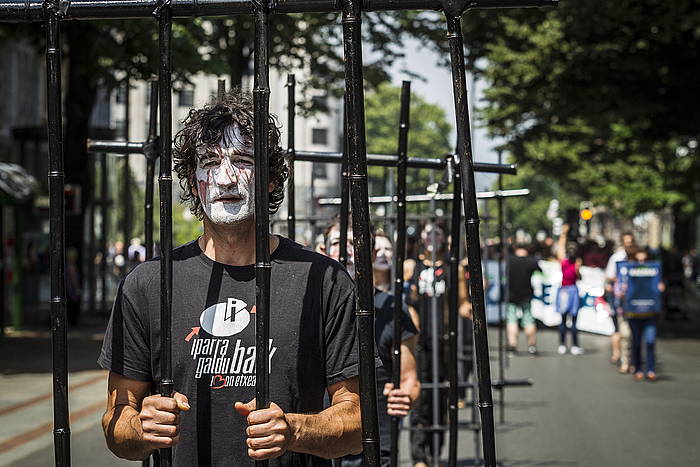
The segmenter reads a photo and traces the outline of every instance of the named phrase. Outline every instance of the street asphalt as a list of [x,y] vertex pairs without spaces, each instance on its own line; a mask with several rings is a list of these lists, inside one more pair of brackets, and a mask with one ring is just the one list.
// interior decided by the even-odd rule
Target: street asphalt
[[[537,358],[521,354],[509,358],[506,379],[532,378],[534,386],[506,388],[505,423],[497,425],[497,457],[500,465],[509,467],[670,466],[700,466],[700,337],[695,326],[682,322],[663,325],[657,351],[659,376],[658,382],[635,382],[631,376],[618,374],[609,362],[609,338],[587,334],[582,335],[582,344],[587,352],[582,356],[556,354],[557,336],[553,330],[540,330]],[[23,333],[7,337],[0,349],[0,466],[28,467],[53,465],[50,357],[49,333]],[[71,439],[73,466],[107,467],[141,464],[118,460],[106,448],[99,421],[103,410],[106,384],[105,372],[94,363],[101,343],[97,325],[94,329],[71,333],[70,346],[72,435]],[[458,466],[474,466],[474,438],[471,431],[461,431]],[[401,466],[410,466],[408,434],[404,431],[400,450]],[[493,330],[490,335],[492,352],[492,376],[497,379],[496,334]],[[461,411],[461,418],[469,420],[470,409]],[[500,419],[500,407],[495,404],[496,421]],[[494,400],[498,402],[498,392],[494,390]]]

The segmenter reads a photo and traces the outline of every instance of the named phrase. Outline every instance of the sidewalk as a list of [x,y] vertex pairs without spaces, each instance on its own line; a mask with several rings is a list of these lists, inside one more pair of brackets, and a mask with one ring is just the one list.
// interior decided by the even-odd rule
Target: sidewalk
[[[18,332],[8,331],[0,347],[0,467],[15,465],[21,459],[43,450],[52,449],[53,441],[53,405],[51,332],[45,329],[31,329]],[[107,378],[107,372],[99,368],[96,362],[102,340],[102,334],[106,323],[103,318],[92,318],[84,325],[76,329],[70,329],[68,335],[69,357],[69,406],[71,417],[71,434],[75,435],[88,429],[97,430],[105,407]]]

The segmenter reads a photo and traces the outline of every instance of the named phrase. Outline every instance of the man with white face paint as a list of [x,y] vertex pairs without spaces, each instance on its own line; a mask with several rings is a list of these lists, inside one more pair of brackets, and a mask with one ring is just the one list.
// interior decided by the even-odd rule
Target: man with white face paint
[[[392,357],[394,346],[394,295],[376,287],[375,280],[374,306],[375,310],[375,340],[378,355],[382,362],[382,367],[377,369],[376,379],[377,385],[381,463],[382,467],[388,467],[390,463],[391,440],[390,435],[391,417],[406,417],[420,394],[420,382],[417,377],[415,353],[415,346],[419,335],[405,304],[401,321],[401,339],[400,387],[395,389],[391,382],[393,362]],[[335,260],[340,259],[340,217],[336,217],[324,232],[324,245],[322,250]],[[382,233],[373,235],[372,240],[372,253],[373,265],[378,265],[379,239],[386,240],[389,245],[384,244],[383,260],[379,264],[389,261],[385,270],[390,276],[391,262],[391,254],[385,251],[392,248],[388,238]],[[359,467],[363,466],[361,454],[343,457],[340,461],[340,467]],[[353,233],[349,226],[347,234],[348,242],[347,247],[348,269],[354,268]],[[348,226],[352,225],[352,220],[348,219]]]
[[[444,230],[436,224],[428,223],[422,228],[421,237],[422,248],[417,260],[406,260],[405,265],[406,270],[411,272],[410,303],[418,312],[420,336],[417,348],[418,375],[421,382],[439,383],[444,381],[444,373],[442,364],[437,367],[438,380],[434,382],[432,356],[433,352],[437,353],[439,362],[446,361],[445,342],[446,319],[447,313],[448,266]],[[425,391],[411,416],[411,425],[415,427],[428,427],[435,424],[444,425],[447,411],[447,393],[442,388],[438,397],[439,420],[433,420],[432,405],[433,391]],[[424,430],[413,430],[411,434],[411,449],[414,466],[437,465],[440,453],[434,453],[433,432]],[[440,449],[444,439],[444,432],[440,432]]]
[[[203,222],[203,235],[173,251],[172,354],[175,397],[148,396],[160,377],[160,301],[159,284],[160,257],[137,266],[121,283],[98,362],[109,371],[107,410],[103,417],[103,427],[109,448],[118,456],[136,461],[163,447],[174,447],[174,466],[211,465],[253,466],[255,460],[272,459],[270,466],[331,466],[329,459],[361,451],[354,283],[343,267],[326,256],[311,252],[281,236],[269,236],[271,260],[270,349],[270,408],[256,410],[255,394],[255,173],[252,98],[234,91],[219,101],[191,111],[174,141],[174,164],[182,189],[182,201],[189,203],[192,213]],[[269,175],[269,213],[275,213],[282,202],[287,171],[275,121],[271,118],[268,135]],[[324,409],[325,392],[332,404]]]

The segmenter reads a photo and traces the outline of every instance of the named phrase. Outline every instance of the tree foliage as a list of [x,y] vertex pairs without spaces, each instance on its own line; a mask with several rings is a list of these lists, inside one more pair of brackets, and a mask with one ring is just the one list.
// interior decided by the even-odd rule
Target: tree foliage
[[[397,154],[398,142],[401,88],[385,82],[375,90],[367,93],[365,105],[367,145],[368,153],[383,154]],[[450,152],[449,138],[452,126],[448,122],[444,111],[440,106],[428,102],[420,96],[412,93],[410,111],[410,127],[408,135],[408,157],[429,157],[442,158]],[[430,174],[427,169],[408,169],[407,178],[407,193],[425,194]],[[384,194],[389,172],[385,167],[371,167],[368,169],[373,194]],[[438,181],[442,174],[437,174]]]
[[480,114],[492,135],[506,140],[503,146],[517,161],[557,180],[562,187],[629,216],[651,209],[667,206],[688,210],[696,208],[698,187],[693,183],[700,175],[697,154],[700,107],[700,2],[696,0],[623,0],[616,2],[591,0],[584,2],[562,2],[557,9],[546,11],[535,10],[481,11],[468,15],[465,21],[470,68],[489,82]]

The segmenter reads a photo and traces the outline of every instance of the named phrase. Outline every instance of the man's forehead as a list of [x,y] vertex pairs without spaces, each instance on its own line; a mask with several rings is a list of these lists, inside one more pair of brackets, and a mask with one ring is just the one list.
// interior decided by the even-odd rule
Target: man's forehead
[[240,151],[252,154],[254,150],[252,138],[245,135],[242,131],[239,125],[234,124],[227,127],[223,132],[220,141],[215,145],[211,145],[203,144],[197,148],[198,153],[205,153],[211,150],[212,146],[223,150],[230,149],[236,149]]

